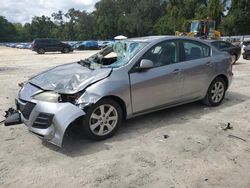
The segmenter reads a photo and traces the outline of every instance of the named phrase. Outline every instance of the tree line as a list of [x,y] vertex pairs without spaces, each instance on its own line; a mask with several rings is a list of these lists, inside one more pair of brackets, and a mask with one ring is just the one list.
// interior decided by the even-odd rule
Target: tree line
[[188,31],[191,21],[195,19],[206,19],[207,16],[216,21],[217,27],[224,35],[243,35],[250,34],[250,0],[186,0],[101,0],[95,4],[95,10],[89,13],[84,10],[69,9],[66,13],[59,11],[52,14],[51,17],[45,16],[37,16],[33,17],[31,23],[11,23],[4,17],[0,15],[0,42],[8,42],[31,41],[35,38],[57,38],[61,40],[81,40],[104,39],[111,39],[117,35],[124,35],[128,37],[134,37],[152,35],[172,35],[177,31]]

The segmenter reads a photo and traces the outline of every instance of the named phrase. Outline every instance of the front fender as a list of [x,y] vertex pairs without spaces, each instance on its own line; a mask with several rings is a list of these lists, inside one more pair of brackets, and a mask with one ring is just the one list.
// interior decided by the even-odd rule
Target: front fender
[[[31,132],[36,134],[37,135],[41,138],[58,146],[61,147],[62,145],[63,140],[65,132],[69,125],[78,118],[85,115],[84,111],[78,107],[70,103],[54,103],[48,102],[38,101],[36,105],[30,115],[29,121],[27,123],[28,128]],[[45,127],[47,128],[36,128],[35,123],[41,119],[41,115],[43,115],[43,114],[47,115],[44,117],[52,117],[50,122],[48,126]]]

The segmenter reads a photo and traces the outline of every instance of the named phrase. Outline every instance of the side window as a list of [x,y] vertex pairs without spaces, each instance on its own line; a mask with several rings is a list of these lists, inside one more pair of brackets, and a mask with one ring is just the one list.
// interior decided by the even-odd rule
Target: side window
[[56,40],[52,40],[54,39],[50,40],[50,43],[54,45],[58,44],[59,42]]
[[220,42],[220,49],[227,48],[229,48],[233,46],[229,43],[224,42]]
[[202,43],[194,41],[183,41],[184,53],[184,60],[186,61],[198,59],[208,57],[210,56],[210,47]]
[[158,44],[153,47],[142,56],[142,59],[146,59],[151,60],[154,64],[155,67],[157,67],[171,64],[179,62],[179,56],[177,43],[174,41],[165,41]]
[[216,49],[220,49],[220,44],[217,42],[213,42],[211,43]]

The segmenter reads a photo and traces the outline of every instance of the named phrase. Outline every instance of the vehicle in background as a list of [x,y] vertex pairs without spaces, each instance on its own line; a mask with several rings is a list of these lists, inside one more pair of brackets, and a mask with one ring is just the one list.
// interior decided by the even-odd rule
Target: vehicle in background
[[68,42],[64,42],[68,44],[73,48],[74,48],[74,46],[78,43],[80,42],[74,41],[66,41]]
[[17,44],[15,43],[11,43],[10,46],[11,48],[15,48]]
[[243,49],[247,46],[250,45],[250,40],[246,40],[248,41],[243,41],[241,45],[242,45],[242,49]]
[[78,44],[77,43],[76,49],[79,50],[96,50],[100,49],[98,44],[97,41],[86,41],[82,42]]
[[35,51],[39,54],[44,54],[46,52],[54,52],[59,51],[63,53],[68,53],[74,50],[73,49],[69,44],[68,44],[61,42],[56,39],[49,39],[45,38],[43,39],[35,39],[32,43],[32,50]]
[[236,46],[230,43],[225,41],[213,40],[208,40],[209,43],[211,43],[211,45],[218,49],[218,50],[227,52],[231,55],[232,59],[232,63],[235,64],[238,59],[240,58],[241,52],[241,48],[240,46]]
[[[167,108],[195,101],[202,101],[209,106],[217,106],[221,104],[224,98],[226,92],[230,85],[233,75],[230,55],[220,51],[207,42],[198,39],[186,37],[164,36],[154,36],[150,37],[128,39],[124,41],[117,41],[113,47],[108,47],[95,54],[90,57],[71,64],[62,65],[41,73],[27,81],[20,90],[18,95],[16,101],[18,123],[23,122],[26,124],[29,130],[41,138],[58,146],[62,146],[63,138],[66,130],[75,123],[79,126],[77,130],[82,132],[91,139],[98,140],[106,139],[114,135],[124,120],[140,115]],[[10,115],[9,120],[13,119]]]
[[220,39],[221,35],[221,32],[217,30],[216,29],[216,21],[212,20],[208,17],[206,19],[202,20],[192,20],[190,26],[190,31],[186,32],[182,32],[176,31],[175,34],[177,36],[183,36],[196,37],[204,39]]
[[98,44],[100,49],[102,49],[108,47],[112,47],[115,43],[115,41],[103,41],[99,43]]
[[31,43],[26,43],[28,44],[25,44],[24,48],[27,49],[31,49],[32,46]]
[[244,51],[242,55],[243,55],[243,59],[249,60],[250,58],[250,44],[244,48]]
[[20,43],[15,46],[15,47],[21,49],[30,49],[31,48],[31,44],[29,43]]

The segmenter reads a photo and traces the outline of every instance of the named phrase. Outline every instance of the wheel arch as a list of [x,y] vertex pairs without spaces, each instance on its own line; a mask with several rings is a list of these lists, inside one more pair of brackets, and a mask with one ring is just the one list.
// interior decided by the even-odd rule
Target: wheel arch
[[120,106],[122,110],[123,115],[123,119],[126,119],[127,118],[127,114],[126,105],[124,101],[124,99],[123,101],[120,97],[113,95],[108,95],[106,96],[105,96],[99,99],[98,101],[102,100],[103,99],[111,99],[117,102]]
[[223,75],[225,74],[221,74],[217,76],[214,78],[214,79],[218,77],[223,79],[225,82],[226,86],[226,90],[227,90],[229,85],[229,81],[227,77],[228,76]]

